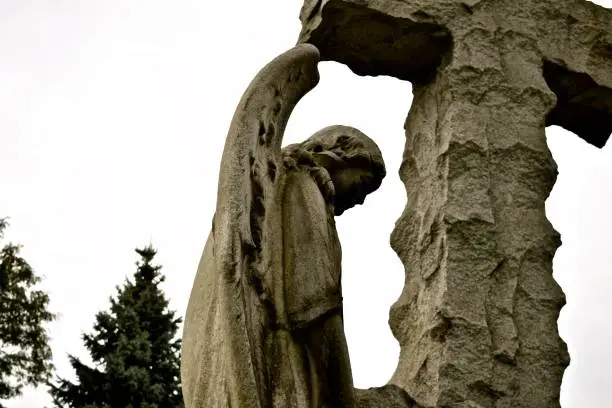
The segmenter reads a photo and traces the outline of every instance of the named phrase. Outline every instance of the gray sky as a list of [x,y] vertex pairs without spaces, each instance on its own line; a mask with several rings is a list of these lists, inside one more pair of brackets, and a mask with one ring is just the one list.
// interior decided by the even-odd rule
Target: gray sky
[[[23,244],[23,255],[46,280],[42,287],[50,292],[52,309],[61,317],[49,327],[58,374],[73,378],[65,353],[71,352],[89,361],[79,334],[91,330],[96,312],[107,307],[115,286],[135,272],[135,247],[153,243],[159,250],[157,258],[168,278],[164,286],[174,309],[183,314],[214,209],[219,162],[226,133],[238,100],[255,73],[271,59],[294,45],[300,28],[297,16],[302,0],[216,1],[190,0],[0,0],[0,215],[12,218],[6,239]],[[321,83],[299,103],[287,128],[285,143],[300,141],[324,126],[337,123],[355,126],[378,141],[387,163],[389,173],[380,190],[359,207],[337,219],[342,246],[346,329],[356,386],[364,388],[385,384],[395,369],[399,348],[387,325],[388,309],[401,293],[404,272],[388,242],[390,233],[405,204],[405,191],[397,176],[404,142],[403,124],[412,100],[410,84],[388,77],[359,77],[337,63],[320,63]],[[547,130],[549,144],[561,172],[547,205],[549,217],[564,241],[554,260],[555,276],[569,300],[559,319],[561,336],[567,341],[572,359],[563,381],[562,402],[565,408],[608,408],[612,399],[612,381],[608,374],[612,359],[609,347],[612,342],[612,245],[607,235],[612,228],[612,146],[598,150],[557,126]],[[50,401],[44,390],[28,390],[23,397],[7,404],[12,408],[41,408]],[[598,4],[612,8],[612,0],[597,0]]]

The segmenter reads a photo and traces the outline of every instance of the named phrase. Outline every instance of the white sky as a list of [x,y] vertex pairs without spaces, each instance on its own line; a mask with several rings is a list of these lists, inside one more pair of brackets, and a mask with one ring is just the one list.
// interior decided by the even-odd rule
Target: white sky
[[[135,247],[153,243],[159,251],[157,259],[168,277],[164,287],[174,309],[183,314],[214,209],[219,162],[227,129],[240,96],[254,75],[265,63],[294,45],[300,28],[298,14],[303,0],[215,1],[191,0],[0,0],[0,216],[11,216],[7,239],[24,244],[23,255],[46,280],[42,286],[51,293],[51,309],[61,315],[50,327],[55,362],[60,376],[73,376],[65,353],[73,353],[89,360],[79,334],[91,330],[96,312],[107,308],[115,287],[135,271]],[[387,326],[388,310],[402,290],[403,268],[388,243],[390,233],[405,204],[405,191],[397,175],[404,143],[403,124],[412,100],[410,84],[389,77],[359,77],[337,63],[320,63],[321,83],[302,100],[291,118],[284,142],[299,142],[323,126],[347,123],[360,129],[380,143],[389,172],[380,190],[359,207],[337,219],[343,253],[346,328],[356,386],[364,388],[385,384],[395,369],[399,349]],[[555,258],[555,274],[569,300],[560,318],[560,332],[568,344],[573,361],[564,378],[562,401],[565,408],[608,408],[612,399],[612,380],[608,375],[612,360],[608,345],[612,344],[612,245],[607,235],[612,228],[612,146],[599,150],[557,127],[547,129],[549,143],[561,173],[547,205],[550,220],[562,234],[563,244]],[[28,390],[22,398],[8,403],[10,408],[41,408],[50,401],[44,390]],[[598,4],[612,8],[612,0],[598,0]]]

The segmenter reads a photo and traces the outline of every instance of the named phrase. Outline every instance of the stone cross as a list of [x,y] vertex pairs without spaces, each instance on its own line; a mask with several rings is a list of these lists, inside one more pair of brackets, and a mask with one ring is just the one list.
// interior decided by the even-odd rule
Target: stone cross
[[565,344],[558,335],[557,318],[566,298],[552,276],[553,255],[562,241],[545,216],[545,202],[555,181],[558,170],[546,143],[545,126],[560,125],[597,147],[604,146],[612,130],[612,11],[582,0],[306,0],[300,15],[303,25],[300,41],[317,45],[323,59],[342,62],[359,75],[388,75],[413,82],[414,101],[405,124],[406,142],[400,175],[407,189],[407,204],[391,236],[391,244],[405,266],[405,287],[390,313],[391,330],[401,345],[400,361],[391,380],[424,407],[517,408],[560,407],[559,394],[564,369],[570,361]]

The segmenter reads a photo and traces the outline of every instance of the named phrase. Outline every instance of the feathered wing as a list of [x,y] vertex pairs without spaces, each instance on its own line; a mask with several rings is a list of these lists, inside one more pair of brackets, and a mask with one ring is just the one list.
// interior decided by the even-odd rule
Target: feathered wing
[[276,58],[258,73],[242,97],[234,115],[226,141],[221,164],[216,211],[211,232],[200,263],[192,291],[185,320],[182,350],[182,384],[186,408],[266,408],[270,406],[271,391],[267,384],[267,363],[264,358],[265,336],[270,327],[286,324],[282,297],[282,243],[280,211],[283,170],[281,147],[284,131],[290,115],[298,101],[319,82],[318,68],[319,52],[313,45],[300,44]]

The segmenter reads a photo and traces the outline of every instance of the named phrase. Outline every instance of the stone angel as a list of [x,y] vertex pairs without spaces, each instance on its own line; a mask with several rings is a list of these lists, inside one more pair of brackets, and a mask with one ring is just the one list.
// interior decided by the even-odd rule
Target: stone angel
[[304,142],[281,148],[285,126],[296,103],[318,83],[319,52],[313,45],[301,44],[277,57],[258,73],[242,97],[231,124],[222,158],[215,215],[193,286],[185,319],[182,347],[181,378],[186,408],[346,408],[355,406],[355,394],[342,318],[341,253],[334,217],[364,201],[365,197],[379,187],[385,175],[385,165],[377,145],[359,130],[346,126],[330,126],[319,131]]

